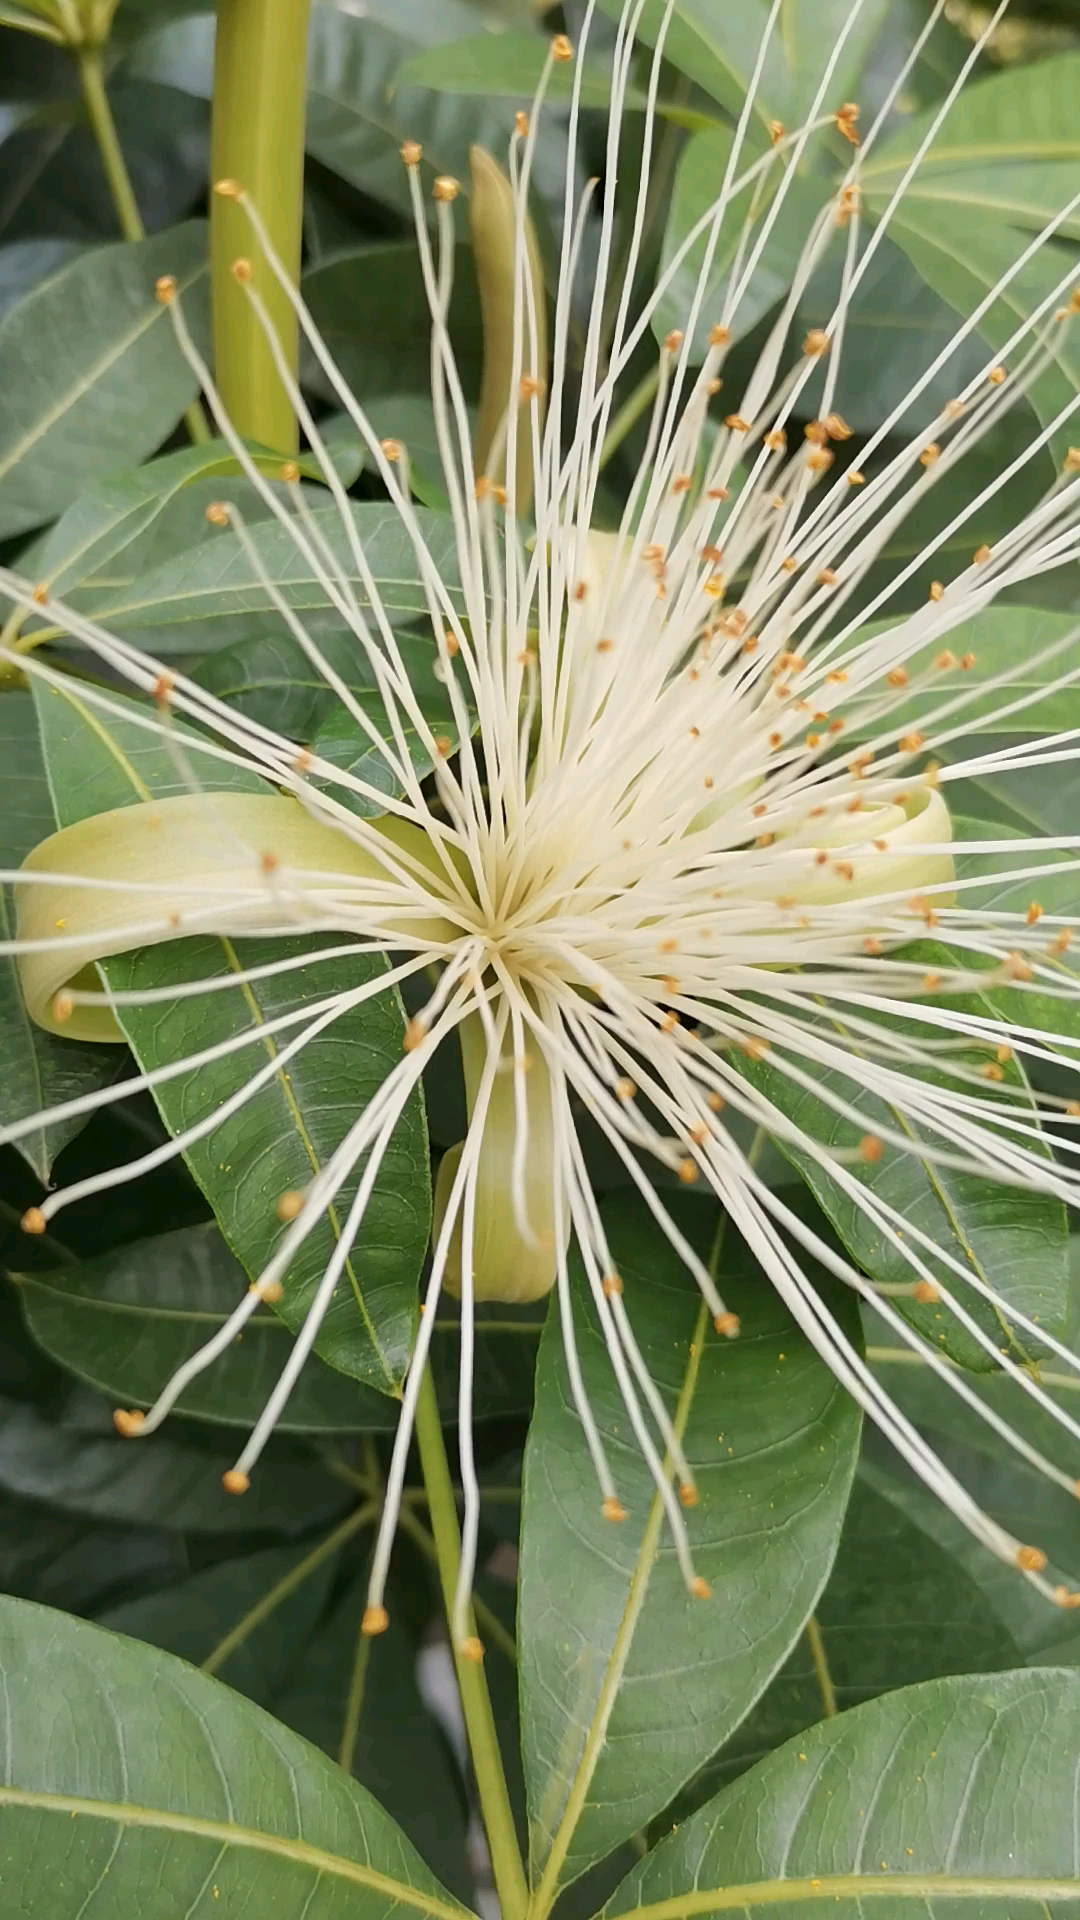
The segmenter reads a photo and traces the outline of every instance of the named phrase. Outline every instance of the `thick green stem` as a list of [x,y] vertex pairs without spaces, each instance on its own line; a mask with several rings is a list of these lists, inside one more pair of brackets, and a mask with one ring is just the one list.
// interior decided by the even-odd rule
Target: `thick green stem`
[[[496,1888],[504,1920],[521,1920],[527,1906],[528,1894],[488,1690],[481,1663],[464,1657],[455,1643],[453,1649],[459,1690],[479,1800],[489,1845]],[[455,1498],[432,1376],[427,1370],[417,1400],[415,1429],[447,1617],[452,1613],[460,1556],[460,1541]]]
[[[304,130],[309,0],[220,0],[217,13],[211,161],[213,182],[235,181],[248,195],[287,274],[299,278],[302,236]],[[294,409],[275,366],[271,348],[254,309],[231,269],[238,258],[251,261],[252,281],[277,335],[287,366],[295,371],[299,354],[296,315],[263,256],[249,220],[235,198],[214,193],[211,206],[211,264],[216,378],[232,421],[241,434],[285,454],[297,450],[297,427]]]
[[[99,46],[84,44],[78,47],[76,55],[87,118],[97,145],[121,232],[125,240],[136,241],[145,238],[145,231],[124,157],[106,90],[102,52]],[[207,443],[211,437],[200,404],[196,399],[185,411],[184,420],[193,443]]]

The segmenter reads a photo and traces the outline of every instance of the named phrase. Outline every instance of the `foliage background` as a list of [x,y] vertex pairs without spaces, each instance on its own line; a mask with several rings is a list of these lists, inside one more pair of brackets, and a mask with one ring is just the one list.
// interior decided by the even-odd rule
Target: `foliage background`
[[[335,1859],[365,1858],[437,1912],[425,1871],[347,1778],[369,1787],[451,1896],[471,1900],[482,1870],[461,1750],[432,1707],[429,1652],[443,1628],[424,1494],[411,1490],[392,1577],[392,1630],[374,1643],[358,1635],[371,1526],[393,1413],[354,1328],[312,1364],[242,1505],[221,1492],[221,1475],[285,1351],[286,1329],[266,1314],[151,1445],[131,1448],[112,1432],[110,1406],[143,1403],[237,1294],[242,1257],[255,1230],[241,1214],[227,1143],[193,1173],[176,1164],[63,1214],[56,1232],[29,1242],[16,1224],[49,1175],[70,1181],[165,1138],[151,1100],[134,1097],[91,1121],[0,1149],[0,1587],[71,1619],[8,1606],[3,1631],[15,1726],[7,1874],[27,1916],[118,1915],[141,1886],[171,1915],[170,1872],[210,1910],[221,1890],[257,1900],[265,1869],[276,1916],[371,1913],[388,1899],[365,1881],[313,1877],[291,1845],[264,1860],[228,1833],[275,1826],[287,1776],[300,1780],[306,1839]],[[638,1283],[639,1335],[702,1460],[703,1567],[716,1589],[711,1609],[689,1609],[652,1522],[600,1542],[584,1450],[564,1401],[556,1339],[541,1342],[521,1533],[519,1497],[541,1315],[494,1315],[481,1343],[479,1452],[486,1493],[480,1616],[487,1674],[515,1814],[530,1840],[539,1911],[620,1913],[701,1885],[922,1871],[919,1899],[1026,1872],[1030,1896],[1077,1873],[1060,1837],[1080,1694],[1080,1614],[1050,1612],[1017,1578],[986,1559],[870,1436],[808,1355],[734,1242],[721,1256],[750,1339],[702,1358],[698,1300],[592,1145],[599,1186]],[[10,0],[0,33],[0,546],[21,569],[198,672],[208,686],[305,741],[335,722],[235,566],[223,566],[204,508],[232,479],[220,445],[191,445],[183,421],[195,390],[150,291],[158,272],[177,272],[193,329],[206,331],[205,229],[212,19],[180,0],[120,0],[105,51],[109,99],[147,238],[125,240],[70,51],[28,28],[42,15]],[[403,137],[419,139],[436,170],[466,177],[471,142],[499,152],[553,25],[576,26],[576,8],[541,21],[526,0],[372,0],[315,7],[309,76],[304,274],[310,304],[378,431],[408,440],[419,499],[436,516],[443,506],[426,385],[425,311],[398,154]],[[1080,75],[1073,9],[1037,7],[1038,23],[981,60],[852,317],[849,418],[869,433],[1017,246],[1076,185]],[[124,801],[132,763],[152,791],[170,774],[117,732],[121,754],[100,754],[76,698],[35,696],[10,675],[0,700],[0,860],[13,866],[57,821]],[[643,279],[672,248],[710,188],[737,94],[719,6],[687,0],[678,11]],[[868,1325],[874,1365],[992,1512],[1077,1566],[1075,1512]],[[0,1121],[108,1078],[117,1057],[40,1035],[24,1021],[13,971],[0,959]],[[402,1362],[426,1228],[426,1149],[418,1118],[387,1183],[380,1326]],[[226,1833],[127,1828],[107,1885],[108,1843],[80,1834],[61,1877],[24,1804],[27,1793],[176,1806]],[[909,133],[966,57],[967,9],[935,30],[876,163],[879,194],[895,183]],[[1076,781],[1054,771],[971,792],[970,813],[1070,831]],[[1046,1214],[1014,1225],[1021,1282],[1043,1288],[1080,1338],[1065,1223]],[[850,82],[869,113],[926,15],[919,0],[877,6]],[[377,487],[343,429],[336,440],[382,581],[400,580],[401,625],[418,612]],[[987,633],[1018,660],[1077,604],[1072,576],[1053,575]],[[836,8],[796,3],[790,97],[819,68]],[[479,317],[464,229],[454,331],[468,380],[478,377]],[[145,1650],[182,1655],[330,1757],[339,1776],[231,1698]],[[236,1150],[274,1155],[276,1189],[295,1140],[265,1102]],[[460,1089],[444,1075],[425,1090],[433,1152],[459,1138]],[[552,233],[565,132],[556,115],[538,153],[541,229]],[[956,1239],[1003,1246],[978,1191],[949,1196]],[[632,426],[608,468],[609,508],[623,496],[641,434]],[[451,1319],[436,1334],[436,1378],[450,1419],[455,1335]],[[759,278],[761,320],[785,286],[785,249],[768,252]],[[596,1341],[584,1356],[602,1422],[618,1422]],[[325,1061],[311,1101],[345,1114],[357,1083],[327,1087]],[[582,133],[587,157],[600,151],[602,81]],[[688,1201],[688,1228],[710,1244],[717,1221]],[[795,1170],[773,1154],[768,1177],[797,1193]],[[926,1170],[913,1162],[910,1205],[927,1205]],[[798,197],[812,212],[828,187],[811,175]],[[825,282],[807,294],[807,326],[829,297]],[[1064,356],[1055,377],[1077,384],[1080,362]],[[985,458],[1008,457],[1012,421]],[[100,1641],[80,1620],[129,1637]]]

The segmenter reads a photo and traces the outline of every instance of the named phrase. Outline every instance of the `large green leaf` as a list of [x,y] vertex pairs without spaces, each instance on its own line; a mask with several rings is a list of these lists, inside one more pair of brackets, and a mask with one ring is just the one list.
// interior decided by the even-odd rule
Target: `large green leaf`
[[[436,9],[427,4],[411,13],[391,6],[362,18],[328,7],[314,8],[309,48],[306,146],[317,159],[367,194],[396,207],[411,218],[408,182],[400,156],[401,142],[412,138],[423,146],[426,184],[432,172],[457,178],[467,193],[469,184],[468,148],[474,143],[497,155],[505,152],[513,126],[513,108],[525,102],[501,103],[457,98],[398,83],[399,69],[421,47],[453,40],[476,26],[476,15],[456,0],[442,0]],[[558,181],[559,136],[551,126],[542,128],[533,177],[542,191],[554,189]]]
[[603,1912],[643,1920],[732,1912],[788,1920],[805,1913],[849,1920],[871,1913],[885,1920],[939,1920],[964,1911],[984,1920],[1016,1920],[1047,1911],[1071,1916],[1080,1911],[1080,1876],[1073,1815],[1080,1674],[1048,1670],[938,1680],[898,1691],[812,1729],[757,1766],[668,1837],[629,1877]]
[[[917,269],[923,280],[962,317],[972,313],[989,294],[995,295],[978,324],[978,333],[994,348],[1004,348],[1020,323],[1049,297],[1060,280],[1066,264],[1058,248],[1047,247],[1024,264],[997,293],[1004,278],[1030,239],[1000,224],[973,222],[970,215],[956,208],[912,202],[903,199],[889,227],[891,237]],[[1075,399],[1080,382],[1080,345],[1074,327],[1054,324],[1052,311],[1039,336],[1051,348],[1048,362],[1025,390],[1044,428]],[[1064,458],[1070,441],[1075,438],[1075,417],[1057,429],[1050,446],[1058,459]]]
[[29,1404],[0,1400],[0,1486],[8,1493],[98,1520],[167,1526],[175,1531],[234,1536],[240,1526],[256,1531],[282,1532],[340,1512],[343,1499],[342,1485],[306,1449],[292,1442],[276,1442],[254,1473],[242,1509],[222,1485],[223,1474],[234,1464],[235,1450],[190,1428],[157,1435],[142,1443],[117,1435],[106,1403],[96,1395],[75,1387],[53,1419]]
[[[314,1566],[312,1544],[274,1548],[225,1562],[97,1616],[100,1624],[202,1665],[343,1765],[373,1793],[450,1888],[467,1894],[471,1884],[465,1857],[466,1817],[463,1784],[444,1738],[421,1699],[417,1683],[417,1647],[404,1595],[390,1593],[391,1629],[373,1641],[358,1632],[365,1602],[366,1577],[359,1556],[371,1545],[369,1536],[331,1553]],[[263,1609],[279,1584],[286,1587],[272,1611],[249,1621],[252,1610]],[[352,1568],[360,1569],[342,1592],[340,1587]]]
[[8,1750],[0,1802],[5,1811],[4,1881],[28,1920],[78,1920],[93,1900],[104,1917],[152,1909],[161,1920],[244,1911],[273,1913],[275,1920],[381,1920],[403,1911],[454,1920],[466,1911],[444,1892],[380,1804],[313,1748],[244,1699],[164,1653],[25,1603],[5,1601],[0,1619]]
[[[575,1310],[584,1382],[629,1517],[620,1526],[604,1523],[596,1482],[567,1384],[558,1322],[548,1322],[538,1370],[537,1403],[525,1463],[519,1631],[524,1760],[529,1802],[533,1870],[547,1897],[655,1815],[740,1723],[788,1653],[827,1576],[840,1531],[858,1444],[859,1414],[799,1334],[760,1273],[733,1249],[720,1263],[720,1286],[743,1325],[734,1342],[717,1338],[695,1287],[642,1204],[620,1201],[607,1220],[611,1249],[625,1283],[627,1308],[646,1364],[679,1423],[701,1497],[687,1521],[697,1566],[714,1591],[707,1602],[686,1594],[647,1469],[630,1432],[598,1325],[578,1283]],[[706,1254],[718,1228],[712,1208],[683,1206],[681,1222]]]
[[983,1589],[952,1555],[936,1545],[861,1478],[854,1487],[833,1572],[815,1610],[816,1645],[804,1634],[758,1704],[703,1775],[677,1803],[675,1811],[682,1818],[686,1798],[695,1806],[779,1745],[831,1712],[843,1711],[893,1689],[952,1674],[994,1671],[1023,1664],[1020,1651],[988,1604]]
[[[108,476],[84,490],[46,535],[35,555],[33,576],[77,609],[92,614],[111,607],[131,592],[135,582],[180,552],[189,556],[195,546],[220,540],[220,533],[206,518],[206,507],[222,497],[234,504],[249,522],[267,517],[269,509],[253,485],[241,477],[239,464],[223,441],[219,440],[169,453],[141,467]],[[281,468],[280,457],[263,456],[251,449],[266,476],[276,480]],[[360,467],[354,459],[344,476],[350,482]]]
[[[157,656],[228,646],[282,629],[282,620],[251,561],[234,535],[224,528],[212,542],[173,556],[115,596],[102,595],[94,615],[116,632],[142,640]],[[365,503],[352,505],[353,522],[388,618],[396,625],[428,617],[428,607],[413,546],[397,511],[387,504]],[[342,632],[342,617],[293,541],[289,528],[266,518],[248,530],[261,569],[316,639]],[[417,517],[431,560],[457,604],[461,604],[453,529],[447,517],[417,508]],[[313,524],[348,576],[362,611],[370,607],[336,508],[321,508],[312,513]]]
[[[946,747],[950,760],[959,756],[968,735],[992,730],[999,735],[1064,731],[1076,724],[1078,705],[1076,686],[1053,686],[1062,676],[1080,671],[1080,624],[1075,615],[1036,607],[1001,603],[988,607],[949,630],[945,645],[957,660],[973,655],[972,667],[932,672],[931,684],[889,714],[888,726],[898,734],[926,727],[928,714],[963,695],[964,706],[932,727],[959,733]],[[941,637],[912,655],[907,668],[915,681],[929,675],[944,651]],[[880,620],[865,632],[888,631],[896,622]],[[1024,698],[1030,703],[1007,715],[1003,708]],[[1048,660],[1037,657],[1054,646],[1060,648]],[[860,731],[852,725],[850,738],[860,738]],[[879,721],[864,730],[881,731]],[[980,747],[972,742],[968,750],[976,754]],[[1069,646],[1061,645],[1071,635],[1076,635]]]
[[[787,292],[798,263],[800,250],[828,192],[827,183],[794,175],[788,186],[749,284],[730,318],[730,331],[736,340],[751,330]],[[681,152],[664,240],[663,261],[665,268],[695,226],[712,208],[728,167],[732,143],[730,130],[718,128],[696,132]],[[769,212],[770,197],[756,195],[754,183],[734,196],[711,261],[705,297],[692,339],[692,355],[699,362],[707,354],[710,329],[721,316],[732,264],[743,242],[745,221],[754,213],[754,229]],[[657,307],[652,324],[661,339],[673,328],[682,331],[687,325],[706,251],[707,232],[688,252]],[[757,245],[754,230],[748,248]]]
[[[426,393],[430,388],[431,318],[415,241],[394,242],[356,247],[318,261],[304,276],[303,292],[322,337],[354,394],[363,401],[399,390]],[[449,325],[457,362],[467,393],[478,390],[483,347],[476,282],[469,251],[462,247],[457,250]],[[409,441],[407,430],[386,428],[386,435]]]
[[150,453],[174,427],[198,386],[176,343],[167,310],[155,300],[154,281],[165,272],[175,274],[190,327],[201,334],[205,302],[205,229],[193,222],[146,240],[96,249],[83,254],[16,303],[0,326],[0,388],[5,394],[5,420],[0,432],[0,534],[10,536],[52,518],[75,498],[83,487],[116,466],[136,463]]
[[[849,0],[786,0],[767,49],[754,103],[763,121],[779,118],[793,124],[806,117],[829,58],[845,28],[849,28],[833,73],[825,109],[846,99],[887,12],[885,0],[871,0],[854,15]],[[745,0],[741,5],[720,7],[712,0],[646,0],[638,32],[649,45],[655,44],[662,23],[667,27],[663,51],[672,64],[733,113],[740,110],[755,69],[770,9],[767,0]],[[604,11],[618,20],[623,12],[621,0],[600,0]]]
[[[214,1225],[203,1225],[165,1234],[73,1266],[15,1275],[30,1333],[49,1357],[124,1405],[149,1406],[190,1353],[219,1329],[241,1298],[247,1278]],[[211,1370],[193,1380],[177,1403],[177,1410],[208,1422],[247,1427],[255,1422],[288,1355],[290,1335],[279,1316],[259,1309],[247,1323],[242,1340],[231,1345]],[[396,1402],[311,1357],[278,1424],[279,1432],[336,1433],[394,1430],[398,1415]],[[536,1328],[512,1310],[486,1309],[479,1318],[474,1407],[477,1417],[522,1413],[530,1407]],[[432,1363],[445,1419],[457,1419],[458,1331],[454,1302],[436,1323]]]
[[[191,1146],[187,1158],[233,1250],[250,1274],[262,1269],[282,1231],[275,1208],[282,1191],[306,1188],[401,1055],[402,1013],[395,995],[379,996],[326,1029],[238,1111]],[[428,1238],[428,1177],[421,1102],[418,1096],[409,1103],[385,1157],[358,1240],[324,1320],[316,1348],[323,1358],[383,1391],[395,1392],[410,1353],[416,1279]],[[105,731],[73,689],[37,691],[41,736],[59,824],[183,788],[173,757],[154,734],[125,721],[111,719]],[[320,963],[314,983],[303,968],[231,991],[121,1009],[124,1029],[144,1069],[181,1059],[241,1031],[253,1031],[311,996],[352,988],[386,966],[378,956],[349,956]],[[160,987],[186,980],[216,978],[243,965],[326,947],[325,936],[302,936],[285,941],[222,941],[202,936],[115,958],[102,969],[116,988]],[[164,1119],[174,1132],[205,1119],[248,1080],[265,1051],[254,1045],[159,1087],[156,1097]],[[337,1241],[359,1175],[355,1169],[333,1209],[298,1250],[279,1310],[289,1327],[298,1328]]]
[[[1080,140],[1074,107],[1080,82],[1080,53],[1072,52],[995,75],[963,89],[904,193],[903,206],[936,219],[940,213],[959,216],[971,230],[1005,224],[1036,231],[1076,195]],[[932,109],[914,118],[870,156],[862,173],[862,184],[872,202],[879,203],[892,194],[930,128]],[[1080,235],[1080,210],[1075,210],[1060,231],[1074,238]]]
[[[815,1065],[813,1087],[789,1080],[774,1054],[755,1062],[740,1061],[740,1069],[800,1133],[829,1151],[848,1152],[858,1185],[954,1258],[965,1263],[1006,1302],[1054,1332],[1063,1324],[1068,1288],[1068,1231],[1064,1204],[1051,1195],[1004,1185],[980,1174],[941,1163],[920,1149],[941,1148],[941,1134],[916,1120],[917,1093],[904,1110],[864,1087],[855,1071]],[[778,1145],[800,1172],[855,1263],[874,1280],[909,1287],[916,1276],[905,1255],[820,1161],[793,1140],[778,1137]],[[995,1364],[981,1345],[955,1320],[944,1304],[918,1303],[906,1292],[894,1304],[922,1334],[966,1367],[984,1371]],[[955,1270],[943,1265],[936,1271],[997,1345],[1007,1345],[1021,1362],[1028,1358],[1006,1317],[969,1291]],[[822,1020],[830,1042],[856,1062],[864,1043],[837,1015],[822,1009]],[[859,1141],[867,1135],[899,1135],[909,1146],[887,1144],[880,1160],[859,1159]],[[985,1018],[995,1010],[982,996],[952,996],[948,1004]],[[1012,1094],[1023,1098],[1026,1085],[1020,1067],[1009,1062],[1002,1074]],[[951,955],[926,942],[920,949],[928,968],[951,962]],[[910,1021],[879,1016],[881,1025],[921,1038],[923,1031]],[[857,1120],[836,1111],[816,1089],[824,1088],[855,1112]],[[932,1272],[935,1260],[921,1240],[912,1243]],[[985,1051],[970,1056],[975,1069],[985,1063]]]
[[[34,1025],[26,1012],[13,959],[0,957],[0,1126],[61,1103],[104,1084],[115,1073],[115,1057],[110,1049],[58,1040]],[[54,821],[31,697],[22,692],[0,695],[0,866],[16,869],[34,846],[54,830]],[[19,1150],[44,1182],[60,1149],[80,1131],[84,1121],[77,1117],[46,1126],[18,1141]],[[11,888],[0,883],[0,940],[13,940],[15,929]]]

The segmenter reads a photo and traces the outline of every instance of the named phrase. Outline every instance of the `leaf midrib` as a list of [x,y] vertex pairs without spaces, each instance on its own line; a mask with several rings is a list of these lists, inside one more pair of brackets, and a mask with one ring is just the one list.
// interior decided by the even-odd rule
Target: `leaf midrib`
[[[592,1716],[582,1754],[538,1885],[530,1905],[530,1915],[543,1917],[548,1913],[558,1890],[559,1880],[604,1743],[644,1603],[665,1513],[659,1493],[653,1496],[637,1560],[604,1679]],[[687,1366],[673,1421],[674,1432],[681,1442],[696,1390],[709,1323],[707,1304],[702,1301],[690,1340]],[[711,1264],[715,1265],[723,1225],[721,1221]]]
[[1080,1892],[1080,1878],[1064,1879],[986,1875],[952,1876],[914,1871],[909,1873],[850,1874],[751,1882],[709,1889],[700,1889],[662,1901],[621,1910],[616,1920],[681,1920],[684,1916],[813,1901],[889,1897],[926,1898],[941,1894],[942,1898],[971,1900],[1032,1898],[1048,1902],[1075,1898]]
[[[90,369],[68,388],[47,412],[39,417],[33,425],[0,461],[0,483],[42,441],[129,351],[153,326],[165,320],[165,308],[156,303]],[[179,283],[179,292],[187,292],[207,271],[204,263]]]
[[407,1884],[306,1842],[197,1815],[118,1802],[95,1801],[85,1797],[0,1786],[0,1807],[13,1806],[74,1817],[84,1816],[138,1828],[159,1829],[270,1854],[379,1893],[396,1902],[442,1920],[459,1920],[471,1910],[435,1896],[424,1895]]

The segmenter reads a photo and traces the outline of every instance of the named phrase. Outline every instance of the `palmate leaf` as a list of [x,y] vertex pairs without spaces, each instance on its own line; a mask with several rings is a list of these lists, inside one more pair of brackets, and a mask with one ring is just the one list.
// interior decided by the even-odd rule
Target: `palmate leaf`
[[372,1796],[312,1747],[244,1699],[169,1655],[25,1602],[0,1602],[0,1665],[3,1673],[5,1758],[0,1797],[6,1839],[0,1873],[6,1907],[33,1920],[78,1920],[96,1895],[104,1915],[152,1911],[163,1920],[206,1920],[229,1911],[273,1914],[275,1920],[380,1920],[403,1914],[457,1920],[468,1911],[441,1888],[403,1834]]
[[1080,1912],[1080,1859],[1074,1815],[1080,1674],[1044,1670],[939,1680],[893,1693],[809,1730],[756,1767],[677,1829],[629,1877],[603,1911],[606,1919],[669,1920],[728,1913],[782,1920],[833,1915],[836,1920],[941,1920],[965,1912],[984,1920],[1035,1920],[1036,1915],[1074,1916]]
[[[626,1306],[646,1364],[675,1415],[699,1489],[701,1503],[687,1515],[696,1566],[713,1588],[708,1601],[687,1595],[645,1463],[629,1428],[601,1335],[578,1285],[575,1309],[584,1382],[628,1517],[616,1526],[601,1519],[599,1493],[570,1395],[557,1322],[548,1322],[538,1367],[537,1402],[525,1460],[519,1631],[523,1740],[533,1870],[541,1911],[554,1893],[657,1814],[743,1719],[782,1662],[813,1607],[836,1549],[858,1448],[859,1412],[795,1328],[763,1276],[737,1247],[725,1248],[717,1264],[719,1285],[743,1326],[735,1342],[716,1336],[696,1288],[644,1206],[621,1200],[608,1206],[607,1232],[624,1283]],[[702,1204],[682,1208],[681,1224],[707,1256],[716,1239],[719,1214]]]
[[[286,1189],[304,1188],[342,1138],[401,1053],[403,1018],[396,996],[382,994],[333,1026],[241,1108],[193,1146],[188,1158],[230,1245],[249,1273],[260,1271],[278,1237],[277,1199]],[[381,1168],[358,1246],[347,1261],[338,1295],[331,1303],[316,1346],[322,1357],[383,1392],[396,1392],[410,1350],[416,1279],[427,1243],[429,1197],[422,1106],[418,1094],[406,1108]],[[104,728],[74,690],[36,690],[42,742],[59,825],[156,795],[185,790],[181,772],[154,732],[112,717]],[[178,1060],[240,1030],[255,1030],[311,991],[303,968],[233,992],[218,991],[176,1002],[123,1008],[124,1029],[144,1069]],[[117,989],[218,976],[250,961],[304,950],[304,940],[224,942],[205,936],[110,960],[103,969]],[[173,1132],[213,1114],[230,1093],[246,1083],[264,1048],[253,1046],[159,1088],[158,1104]],[[340,1233],[343,1214],[332,1210],[305,1242],[291,1268],[281,1312],[288,1325],[298,1327]],[[319,992],[352,986],[386,966],[378,957],[351,956],[319,966]],[[249,777],[205,761],[189,731],[184,740],[208,786],[251,784]],[[338,1204],[346,1210],[356,1184],[348,1184]]]

